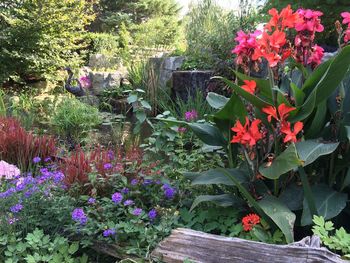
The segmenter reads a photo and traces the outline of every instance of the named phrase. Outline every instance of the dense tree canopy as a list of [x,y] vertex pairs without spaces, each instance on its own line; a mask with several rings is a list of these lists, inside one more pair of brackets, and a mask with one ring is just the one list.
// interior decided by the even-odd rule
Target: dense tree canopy
[[79,0],[7,0],[1,1],[0,10],[0,79],[5,79],[11,76],[21,76],[22,78],[43,76],[53,72],[59,67],[72,63],[79,64],[81,61],[81,57],[78,58],[78,53],[84,46],[83,35],[85,32],[85,26],[91,22],[93,18],[91,1]]

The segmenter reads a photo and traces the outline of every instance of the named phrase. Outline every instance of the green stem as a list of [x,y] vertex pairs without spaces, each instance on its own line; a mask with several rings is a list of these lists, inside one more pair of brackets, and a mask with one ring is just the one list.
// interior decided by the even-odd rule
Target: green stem
[[336,177],[336,173],[332,171],[334,171],[334,162],[335,156],[334,152],[331,154],[330,165],[328,178],[329,180],[329,186],[332,187],[335,181]]
[[276,92],[274,90],[275,85],[274,84],[274,75],[272,70],[268,65],[268,76],[270,84],[272,99],[273,97],[273,102],[276,107],[277,107],[277,101]]
[[279,179],[275,179],[274,182],[274,194],[277,198],[278,197],[279,185]]
[[309,209],[311,214],[311,218],[314,215],[318,215],[316,206],[315,202],[311,189],[310,185],[308,181],[307,176],[305,172],[304,168],[300,167],[298,169],[302,184],[305,198],[308,204]]
[[[228,149],[228,154],[227,152],[228,156],[229,166],[230,168],[234,168],[233,154],[232,149],[232,145],[229,140]],[[231,129],[229,129],[229,138],[231,138]]]

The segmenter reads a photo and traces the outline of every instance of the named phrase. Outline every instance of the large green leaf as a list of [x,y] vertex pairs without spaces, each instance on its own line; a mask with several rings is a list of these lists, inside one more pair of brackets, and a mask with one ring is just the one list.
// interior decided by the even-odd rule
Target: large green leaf
[[350,168],[348,168],[347,172],[342,184],[341,191],[343,190],[350,185]]
[[236,209],[238,206],[242,206],[244,204],[243,200],[239,198],[236,196],[228,194],[224,194],[220,195],[201,195],[197,197],[196,198],[192,204],[190,211],[191,211],[201,203],[204,202],[212,202],[220,206],[226,207],[230,206],[234,206]]
[[[347,200],[347,194],[338,192],[335,191],[328,186],[324,184],[319,184],[311,187],[317,210],[318,216],[324,216],[325,220],[330,219],[336,216],[345,208]],[[304,199],[303,206],[303,211],[301,219],[301,226],[312,225],[312,219],[310,211],[307,200]]]
[[305,95],[303,91],[293,83],[290,83],[290,85],[293,97],[295,100],[295,106],[297,106],[297,107],[302,105],[304,101],[305,97]]
[[295,145],[291,144],[287,149],[274,159],[271,165],[267,167],[265,163],[259,167],[259,172],[265,177],[271,179],[277,179],[282,175],[294,169],[295,169],[302,164],[301,160],[298,157]]
[[325,100],[329,97],[338,86],[341,82],[345,76],[349,68],[350,62],[350,45],[342,49],[338,55],[322,64],[315,70],[305,82],[302,89],[305,93],[309,94],[316,93],[316,105]]
[[[207,171],[201,172],[188,172],[184,173],[184,176],[192,181],[191,185],[204,185],[221,184],[228,185],[230,186],[235,185],[232,180],[231,180],[223,173],[221,169],[212,169]],[[247,172],[239,169],[226,169],[227,172],[231,175],[235,177],[239,183],[243,183],[248,181],[249,179]]]
[[315,160],[321,156],[329,154],[335,151],[339,144],[340,143],[323,143],[317,140],[308,140],[296,143],[296,147],[299,158],[303,161],[303,166],[306,166],[314,162]]
[[323,77],[327,71],[330,65],[334,58],[332,58],[324,62],[317,67],[316,68],[306,80],[304,83],[302,88],[303,92],[310,94],[311,92],[317,84]]
[[322,130],[325,125],[327,112],[327,105],[326,101],[324,101],[316,108],[316,112],[311,124],[307,130],[306,134],[305,132],[305,137],[308,138],[315,138],[320,137],[320,134]]
[[224,106],[224,107],[214,114],[214,118],[216,119],[234,121],[239,118],[242,122],[244,119],[246,115],[247,117],[247,113],[246,108],[244,104],[238,95],[234,94],[233,93],[231,97],[229,100]]
[[312,92],[307,98],[303,105],[299,107],[297,107],[297,113],[290,117],[289,120],[294,123],[294,122],[301,121],[305,119],[311,115],[314,110],[316,103],[316,92]]
[[271,196],[265,196],[262,200],[258,202],[260,206],[267,216],[269,216],[272,220],[280,229],[284,235],[288,243],[294,242],[293,230],[296,217],[294,213],[285,205],[279,200],[275,197]]
[[224,96],[218,94],[213,92],[209,92],[206,98],[206,99],[210,106],[214,108],[215,109],[220,109],[224,107],[225,105],[229,100],[229,99]]
[[302,187],[297,185],[298,184],[291,184],[282,192],[278,198],[283,203],[291,210],[294,211],[302,209],[304,196],[303,189]]
[[271,106],[271,104],[256,96],[246,91],[239,86],[237,85],[233,82],[225,78],[221,77],[214,77],[215,79],[219,79],[221,80],[236,92],[236,93],[244,98],[255,106],[259,108],[260,109],[269,106]]
[[198,137],[201,140],[206,144],[213,146],[221,146],[225,147],[227,146],[227,142],[218,128],[208,123],[188,123],[188,125]]

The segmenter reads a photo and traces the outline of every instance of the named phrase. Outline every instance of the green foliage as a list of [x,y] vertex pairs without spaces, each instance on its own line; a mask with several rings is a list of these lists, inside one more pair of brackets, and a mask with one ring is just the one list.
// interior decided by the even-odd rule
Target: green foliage
[[315,224],[312,229],[313,233],[318,236],[319,236],[323,244],[330,249],[336,252],[340,252],[345,258],[350,259],[350,234],[342,227],[335,230],[333,223],[331,221],[327,221],[321,216],[316,216],[316,214],[313,218],[313,223]]
[[42,262],[58,263],[62,262],[79,263],[84,263],[88,262],[88,257],[85,255],[79,257],[73,256],[79,249],[79,242],[70,243],[68,239],[61,236],[55,236],[45,235],[42,229],[36,229],[32,232],[27,234],[25,238],[22,237],[21,233],[16,233],[12,235],[0,235],[0,249],[1,251],[0,258],[2,262],[11,263],[17,263],[25,262],[29,263]]
[[256,15],[253,11],[241,17],[232,11],[228,11],[220,7],[212,0],[202,0],[191,6],[190,10],[186,18],[186,28],[185,33],[187,44],[187,48],[186,55],[189,57],[183,66],[184,69],[213,69],[214,66],[219,67],[219,64],[231,59],[231,51],[233,48],[233,40],[237,31],[240,30],[247,30],[253,28],[256,22]]
[[98,124],[100,123],[100,118],[98,113],[98,109],[94,107],[79,101],[78,99],[72,98],[67,98],[58,104],[52,117],[51,122],[58,134],[71,143],[76,144],[83,142],[86,138],[90,130]]
[[37,1],[26,0],[19,1],[6,8],[6,4],[0,7],[0,45],[2,48],[0,52],[0,59],[2,62],[0,66],[0,81],[8,78],[9,76],[18,75],[23,78],[34,77],[38,78],[43,76],[48,77],[54,73],[58,68],[69,65],[73,67],[79,65],[83,62],[82,58],[78,54],[87,44],[82,40],[85,33],[85,26],[92,20],[91,9],[91,2],[83,0],[74,1],[66,0],[51,0]]

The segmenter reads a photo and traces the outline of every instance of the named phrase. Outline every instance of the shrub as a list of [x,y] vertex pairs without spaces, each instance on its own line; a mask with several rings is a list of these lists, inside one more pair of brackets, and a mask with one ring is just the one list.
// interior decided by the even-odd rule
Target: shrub
[[18,120],[11,118],[0,118],[0,159],[12,164],[16,164],[22,171],[26,171],[31,167],[31,163],[34,157],[39,157],[42,159],[56,155],[56,142],[54,138],[47,136],[36,136],[31,133],[26,131],[20,124]]
[[57,68],[69,65],[72,67],[80,65],[83,61],[80,52],[87,46],[82,37],[85,33],[85,27],[92,19],[91,1],[80,0],[76,1],[64,0],[30,0],[18,1],[14,4],[12,0],[3,0],[0,9],[1,16],[0,23],[0,45],[2,48],[0,52],[0,59],[2,62],[0,66],[0,81],[7,79],[9,76],[18,75],[24,79],[53,76]]
[[67,140],[70,145],[75,145],[83,142],[87,137],[90,130],[98,124],[100,123],[100,119],[98,109],[94,107],[79,101],[78,99],[72,98],[67,98],[58,104],[52,117],[51,122],[54,127],[59,135],[63,138]]

